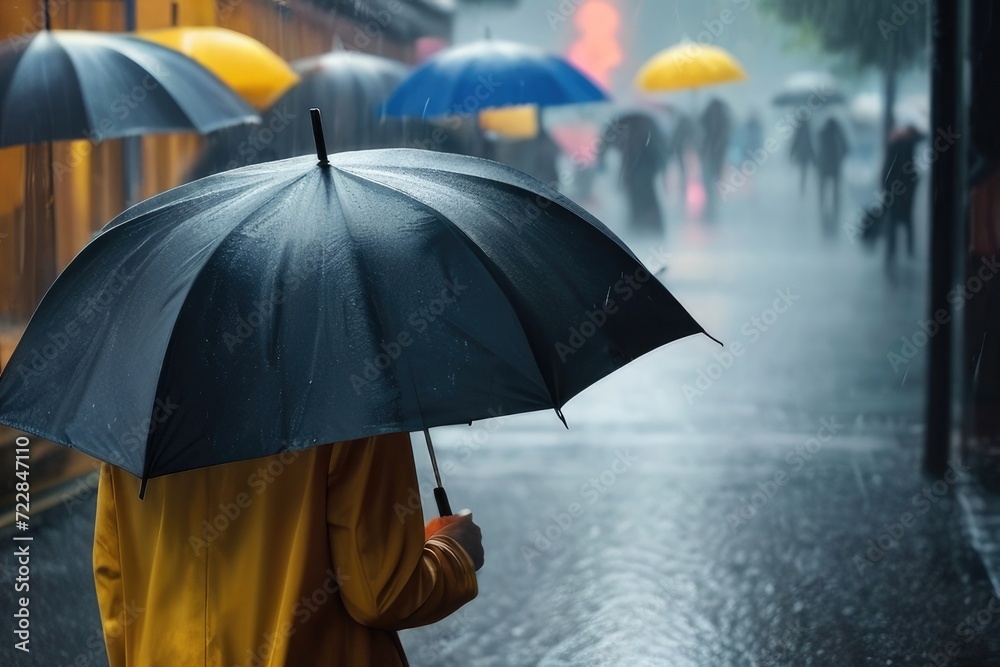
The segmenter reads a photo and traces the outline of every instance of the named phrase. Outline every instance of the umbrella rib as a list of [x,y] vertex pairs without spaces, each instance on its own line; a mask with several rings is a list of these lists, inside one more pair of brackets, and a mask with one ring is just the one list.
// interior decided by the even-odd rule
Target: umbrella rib
[[[185,296],[182,300],[172,324],[170,333],[163,351],[163,359],[166,360],[174,346],[174,337],[177,331],[177,324],[181,319],[188,303],[187,297],[193,287],[201,278],[205,271],[228,238],[246,224],[255,221],[260,209],[260,206],[248,212],[226,232],[222,233],[219,242],[208,254],[203,264],[189,282]],[[310,166],[309,171],[304,171],[293,178],[276,186],[275,193],[283,191],[297,183],[311,174],[314,167]],[[145,479],[148,470],[151,470],[154,457],[153,449],[149,445],[150,434],[147,438],[142,475]],[[157,379],[153,397],[154,404],[150,406],[150,412],[161,392],[161,385],[164,379],[164,367],[162,363]],[[267,202],[273,203],[276,198],[272,196]]]

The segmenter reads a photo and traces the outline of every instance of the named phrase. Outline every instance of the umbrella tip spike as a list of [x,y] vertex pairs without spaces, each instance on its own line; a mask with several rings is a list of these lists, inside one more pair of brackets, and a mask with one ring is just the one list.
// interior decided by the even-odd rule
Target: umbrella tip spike
[[725,347],[724,343],[719,340],[710,334],[706,331],[703,330],[702,333],[703,333],[709,338],[716,343],[723,347]]
[[556,414],[562,422],[565,428],[569,430],[568,424],[560,408],[554,408]]
[[142,500],[144,499],[145,492],[148,479],[146,476],[143,476],[141,482],[139,494],[139,499]]
[[319,108],[311,108],[310,113],[318,160],[320,166],[328,166],[330,163],[328,158],[322,126],[321,114]]

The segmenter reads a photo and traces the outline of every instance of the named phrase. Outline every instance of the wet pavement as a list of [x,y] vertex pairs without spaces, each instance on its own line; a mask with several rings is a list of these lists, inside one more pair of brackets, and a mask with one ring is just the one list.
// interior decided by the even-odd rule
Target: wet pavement
[[[484,533],[486,556],[478,599],[436,626],[402,633],[413,665],[467,666],[688,665],[1000,665],[1000,603],[967,533],[956,494],[962,471],[935,481],[919,474],[925,350],[894,368],[887,357],[916,332],[924,315],[925,274],[920,260],[901,266],[893,283],[886,282],[879,256],[867,255],[844,234],[828,241],[821,238],[813,193],[800,202],[791,170],[776,163],[726,203],[716,224],[685,222],[669,199],[666,238],[628,238],[637,255],[652,267],[667,264],[662,280],[725,348],[699,336],[657,350],[574,398],[564,409],[569,431],[549,412],[439,430],[435,438],[453,505],[471,507]],[[102,665],[103,659],[90,564],[93,498],[78,505],[57,508],[33,519],[33,657],[38,665]],[[431,482],[420,439],[415,438],[428,505]],[[31,664],[16,658],[8,640],[0,644],[0,664]],[[621,220],[621,207],[616,202],[599,210],[605,220]],[[3,555],[0,577],[12,577],[11,556]],[[845,205],[845,222],[855,209]]]

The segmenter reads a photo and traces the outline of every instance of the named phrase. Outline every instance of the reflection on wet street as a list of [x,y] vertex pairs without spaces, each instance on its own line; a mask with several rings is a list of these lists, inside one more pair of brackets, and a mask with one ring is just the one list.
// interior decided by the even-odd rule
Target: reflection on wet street
[[[977,556],[963,539],[953,481],[926,479],[918,473],[924,354],[895,369],[888,361],[924,318],[924,274],[916,261],[903,268],[895,285],[887,285],[878,256],[868,256],[844,234],[824,242],[812,206],[773,196],[792,172],[781,164],[755,181],[755,193],[730,201],[720,225],[707,230],[671,211],[666,239],[627,239],[651,268],[666,259],[662,280],[726,348],[701,337],[676,342],[608,378],[567,404],[568,432],[550,412],[442,430],[440,460],[455,469],[447,478],[454,504],[471,507],[484,529],[488,565],[480,574],[480,598],[436,627],[403,633],[414,665],[924,665],[936,655],[950,665],[997,664],[1000,614],[985,623],[993,593]],[[598,212],[614,221],[615,210]]]

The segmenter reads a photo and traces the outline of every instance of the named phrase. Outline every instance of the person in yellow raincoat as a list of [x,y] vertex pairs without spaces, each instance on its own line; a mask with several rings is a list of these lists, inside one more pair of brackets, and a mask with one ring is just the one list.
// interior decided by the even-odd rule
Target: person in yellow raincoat
[[478,595],[476,571],[483,563],[481,533],[469,515],[450,517],[425,530],[409,435],[398,433],[288,452],[277,456],[183,472],[149,480],[143,501],[138,498],[140,479],[107,463],[101,467],[93,558],[97,593],[110,665],[147,667],[200,665],[232,667],[407,665],[396,631],[439,621]]

